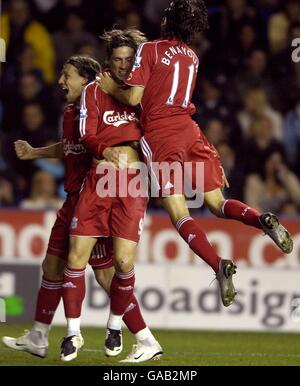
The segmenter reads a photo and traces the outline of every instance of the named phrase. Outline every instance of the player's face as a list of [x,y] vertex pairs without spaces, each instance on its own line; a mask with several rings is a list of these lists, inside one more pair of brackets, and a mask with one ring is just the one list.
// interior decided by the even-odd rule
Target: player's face
[[109,61],[109,65],[112,75],[117,82],[122,83],[127,79],[130,74],[134,62],[135,52],[133,48],[125,46],[123,46],[114,49],[111,57]]
[[87,83],[87,79],[79,75],[78,70],[74,66],[70,64],[66,64],[63,68],[58,83],[62,89],[66,94],[66,98],[68,103],[75,103],[80,97],[84,87]]

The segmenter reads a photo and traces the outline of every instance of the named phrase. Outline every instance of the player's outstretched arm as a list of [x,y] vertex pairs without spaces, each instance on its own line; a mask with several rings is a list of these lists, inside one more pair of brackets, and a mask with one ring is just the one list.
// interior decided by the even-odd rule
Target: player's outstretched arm
[[62,158],[63,152],[63,147],[62,142],[57,143],[46,147],[37,148],[33,148],[27,141],[19,140],[18,140],[14,142],[14,144],[16,153],[19,159],[24,160],[31,160],[41,158]]
[[145,88],[137,86],[129,87],[125,89],[120,87],[113,79],[108,73],[98,74],[96,82],[102,90],[104,92],[112,96],[120,102],[131,106],[135,106],[139,105],[142,99]]

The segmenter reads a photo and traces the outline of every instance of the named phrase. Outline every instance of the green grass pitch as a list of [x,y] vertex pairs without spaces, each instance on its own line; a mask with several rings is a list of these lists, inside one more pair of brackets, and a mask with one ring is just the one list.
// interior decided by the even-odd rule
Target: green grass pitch
[[[234,366],[263,366],[300,365],[300,334],[278,333],[225,332],[197,331],[154,330],[155,335],[163,347],[165,352],[160,361],[141,362],[141,365],[152,366],[215,366],[229,365]],[[61,362],[59,358],[59,349],[61,340],[65,332],[65,327],[53,327],[50,336],[50,346],[47,358],[41,359],[23,352],[17,352],[9,350],[0,342],[0,366],[35,366],[44,365],[55,366],[59,365],[66,366],[94,365],[99,366],[120,366],[119,360],[124,358],[131,349],[134,339],[128,331],[124,331],[124,350],[119,357],[111,359],[105,357],[103,351],[104,329],[83,327],[82,331],[85,341],[85,346],[80,352],[77,359],[68,363]],[[0,323],[0,335],[18,336],[30,325],[10,325],[6,323]]]

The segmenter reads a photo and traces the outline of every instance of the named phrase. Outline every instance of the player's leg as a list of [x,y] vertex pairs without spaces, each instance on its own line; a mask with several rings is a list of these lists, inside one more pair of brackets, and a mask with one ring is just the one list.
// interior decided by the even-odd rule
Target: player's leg
[[65,314],[67,322],[67,334],[61,345],[61,361],[70,361],[76,358],[79,349],[83,346],[84,342],[81,334],[80,325],[81,308],[85,295],[85,269],[91,254],[92,250],[98,239],[91,237],[71,237],[69,250],[68,264],[64,271],[63,284],[63,298]]
[[137,243],[130,240],[113,237],[113,243],[114,257],[115,273],[112,279],[110,290],[110,295],[111,301],[110,308],[110,312],[107,324],[107,333],[105,343],[105,351],[107,356],[116,356],[121,352],[123,347],[122,342],[121,328],[123,316],[129,304],[133,294],[135,279],[134,268],[134,264],[137,248]]
[[218,217],[223,217],[240,221],[247,225],[262,229],[261,221],[260,220],[261,214],[255,209],[248,206],[242,202],[235,200],[229,199],[225,199],[222,192],[220,188],[217,188],[209,192],[205,192],[204,197],[205,203],[208,208],[212,213]]
[[74,194],[68,196],[63,206],[59,211],[49,239],[46,257],[42,263],[43,277],[41,288],[38,295],[36,310],[36,322],[39,323],[40,328],[49,329],[53,319],[56,310],[59,304],[62,294],[63,275],[67,262],[69,246],[69,228],[74,208],[78,199],[78,195]]
[[209,242],[203,230],[190,215],[186,203],[185,197],[182,195],[173,195],[162,199],[163,204],[170,216],[172,223],[177,229],[182,238],[186,241],[191,249],[208,264],[212,267],[213,270],[217,273],[219,269],[220,257],[218,256]]
[[[168,163],[171,167],[176,163],[180,168],[180,172],[187,172],[183,165],[185,161],[192,161],[186,158],[188,154],[187,147],[192,146],[183,142],[170,145],[170,143],[158,143],[143,137],[141,140],[141,147],[148,166],[151,183],[155,185],[159,190],[162,202],[170,217],[173,224],[177,229],[182,238],[183,238],[194,252],[208,264],[209,264],[216,273],[219,271],[220,258],[216,253],[208,241],[205,234],[201,228],[190,215],[183,192],[183,185],[187,178],[186,176],[180,176],[181,182],[181,192],[178,191],[179,189],[177,178],[177,171],[175,168],[171,174],[171,170],[168,174],[163,168],[158,170],[154,167],[158,162],[162,165]],[[191,133],[193,133],[194,127],[191,127]],[[171,186],[169,190],[164,187]],[[190,180],[194,176],[188,176]],[[184,182],[182,179],[184,177]]]
[[[172,222],[181,236],[193,251],[208,264],[210,265],[218,277],[219,271],[226,284],[221,286],[221,294],[223,303],[226,307],[232,303],[236,293],[232,281],[232,275],[235,271],[234,265],[231,261],[223,260],[218,256],[208,240],[204,232],[194,219],[190,216],[184,195],[173,194],[177,192],[171,190],[164,192],[162,188],[170,185],[174,187],[176,179],[175,175],[164,176],[164,173],[157,173],[153,167],[153,162],[168,162],[171,164],[177,161],[181,166],[185,162],[192,162],[193,168],[188,176],[184,176],[184,182],[189,179],[193,184],[196,174],[197,169],[195,166],[196,160],[192,151],[189,155],[189,150],[193,145],[183,143],[174,147],[169,144],[153,143],[149,143],[149,139],[143,137],[141,141],[141,147],[145,158],[147,162],[151,179],[151,183],[155,183],[155,186],[159,185],[161,196],[168,193],[167,197],[162,198],[162,203],[169,214]],[[191,126],[191,132],[195,129]],[[199,138],[196,134],[195,138]],[[183,171],[186,172],[186,167]]]
[[112,279],[115,273],[115,269],[113,265],[112,267],[101,269],[93,268],[95,278],[98,283],[105,291],[109,296],[110,291],[110,287],[111,285]]
[[[138,354],[140,361],[150,359],[161,354],[162,349],[146,325],[143,319],[137,302],[133,294],[134,284],[135,279],[134,274],[134,264],[139,238],[142,231],[142,225],[148,201],[147,197],[132,197],[130,194],[125,197],[116,198],[112,201],[111,206],[110,230],[113,237],[113,244],[115,273],[112,279],[110,288],[111,306],[110,313],[107,325],[107,333],[104,347],[106,355],[111,356],[116,356],[122,351],[122,344],[121,325],[123,317],[129,328],[135,334],[139,341],[137,345],[140,349],[144,348],[143,352]],[[129,174],[127,179],[128,185],[130,180],[135,175]],[[140,344],[143,340],[144,345]]]
[[41,285],[37,298],[35,316],[35,321],[31,330],[21,337],[17,338],[4,337],[3,342],[8,346],[15,349],[25,351],[41,357],[45,357],[47,353],[48,341],[48,335],[53,318],[62,296],[62,292],[63,274],[65,267],[68,254],[68,240],[70,220],[77,197],[74,195],[68,197],[63,206],[59,211],[49,239],[48,247],[46,256],[42,264],[43,274]]
[[85,269],[90,257],[92,251],[98,239],[96,238],[107,235],[97,226],[101,226],[101,216],[107,212],[105,207],[101,206],[103,201],[104,206],[107,200],[99,200],[96,188],[98,176],[97,176],[94,165],[90,171],[86,175],[83,187],[79,195],[79,199],[73,212],[73,217],[71,221],[70,232],[68,262],[64,272],[63,285],[63,298],[66,320],[67,318],[67,334],[62,343],[61,348],[61,360],[65,361],[69,361],[77,357],[78,350],[83,346],[83,341],[80,330],[80,320],[82,303],[85,296]]
[[[143,221],[148,202],[148,197],[134,197],[128,188],[126,197],[121,195],[113,199],[111,203],[110,232],[113,238],[113,245],[115,273],[113,277],[110,289],[111,304],[110,305],[110,313],[107,325],[107,334],[104,346],[106,354],[110,356],[118,355],[122,347],[121,325],[123,316],[131,301],[133,294],[135,280],[134,269],[134,264],[137,250],[137,246],[142,230]],[[128,187],[130,186],[130,182],[135,176],[130,172],[127,176]],[[117,193],[119,190],[119,178],[117,178]]]
[[[190,148],[188,154],[188,160],[193,162],[193,164],[202,163],[204,166],[204,182],[205,202],[209,209],[217,216],[240,221],[247,225],[255,227],[262,230],[271,237],[281,250],[286,253],[290,253],[293,248],[293,242],[289,233],[279,222],[276,216],[271,213],[259,213],[256,209],[252,208],[240,201],[231,199],[225,200],[220,189],[224,184],[224,174],[220,159],[214,146],[209,143],[204,135],[200,132],[199,138]],[[195,167],[192,172],[192,182],[194,186],[197,175]]]
[[[157,359],[162,355],[163,351],[160,345],[145,322],[142,315],[138,301],[133,293],[133,295],[123,317],[123,321],[131,333],[135,335],[136,341],[132,351],[122,362],[142,362],[156,358]],[[109,294],[112,279],[114,275],[115,271],[114,267],[100,269],[94,268],[95,277],[100,286]]]
[[48,253],[42,264],[43,277],[37,300],[35,318],[35,323],[32,329],[41,331],[46,337],[48,340],[48,335],[53,318],[62,297],[63,274],[66,264],[66,260]]
[[224,306],[229,306],[233,301],[236,295],[236,292],[232,280],[232,276],[236,271],[236,267],[231,260],[222,259],[218,256],[208,240],[203,230],[189,214],[189,213],[184,196],[171,196],[169,197],[163,198],[163,203],[165,208],[169,214],[173,224],[177,229],[182,238],[186,241],[191,249],[208,264],[212,267],[216,274],[216,277],[220,286],[221,296]]
[[[96,189],[97,181],[97,177],[94,164],[92,169],[87,174],[77,203],[73,213],[73,217],[71,221],[70,230],[68,261],[64,274],[63,283],[63,298],[65,311],[65,315],[67,319],[68,329],[67,337],[73,336],[80,336],[80,320],[81,308],[85,293],[85,269],[91,255],[93,249],[97,242],[97,238],[103,236],[102,229],[98,229],[99,222],[101,218],[102,213],[106,214],[107,211],[105,207],[101,207],[102,200],[105,205],[105,199],[99,200]],[[100,201],[100,206],[97,205]]]
[[159,359],[163,353],[163,350],[159,343],[155,338],[151,331],[145,322],[141,312],[139,304],[137,299],[134,294],[133,294],[129,304],[123,316],[123,320],[126,325],[131,333],[135,335],[136,342],[133,346],[132,350],[128,356],[120,362],[136,363],[154,359]]
[[[216,253],[208,241],[204,232],[194,220],[189,216],[184,197],[175,198],[172,196],[164,199],[164,204],[171,216],[172,221],[180,234],[194,252],[211,266],[214,270],[220,287],[222,300],[224,305],[228,306],[233,302],[236,292],[232,280],[232,276],[235,272],[236,268],[232,261],[221,259]],[[187,162],[192,168],[184,168],[185,173],[184,177],[185,183],[190,181],[190,189],[201,194],[205,192],[214,190],[223,185],[223,172],[218,155],[213,146],[209,144],[205,137],[200,134],[195,141],[189,145],[186,150],[183,162]],[[199,178],[199,171],[203,173],[202,178]]]
[[280,249],[285,253],[290,253],[293,248],[293,242],[290,234],[279,222],[278,218],[272,213],[261,213],[255,209],[250,207],[241,201],[230,199],[225,199],[220,189],[218,188],[205,194],[205,203],[212,213],[219,217],[236,220],[242,222],[246,225],[252,226],[262,230],[271,237]]
[[53,255],[47,254],[43,262],[43,276],[40,289],[37,298],[35,316],[35,320],[31,329],[19,338],[7,337],[2,338],[3,343],[9,348],[20,351],[24,351],[43,358],[47,356],[48,344],[48,336],[53,318],[62,296],[62,281],[65,264],[65,261],[58,257]]

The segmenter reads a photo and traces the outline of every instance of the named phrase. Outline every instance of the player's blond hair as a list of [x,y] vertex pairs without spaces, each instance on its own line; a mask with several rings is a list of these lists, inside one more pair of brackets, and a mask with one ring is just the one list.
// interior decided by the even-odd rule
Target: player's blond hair
[[105,31],[101,38],[103,40],[106,42],[106,52],[108,60],[112,55],[114,49],[125,46],[133,48],[135,53],[142,42],[143,43],[147,41],[147,39],[144,33],[137,29],[130,28],[125,30],[117,29],[113,29],[109,31]]

